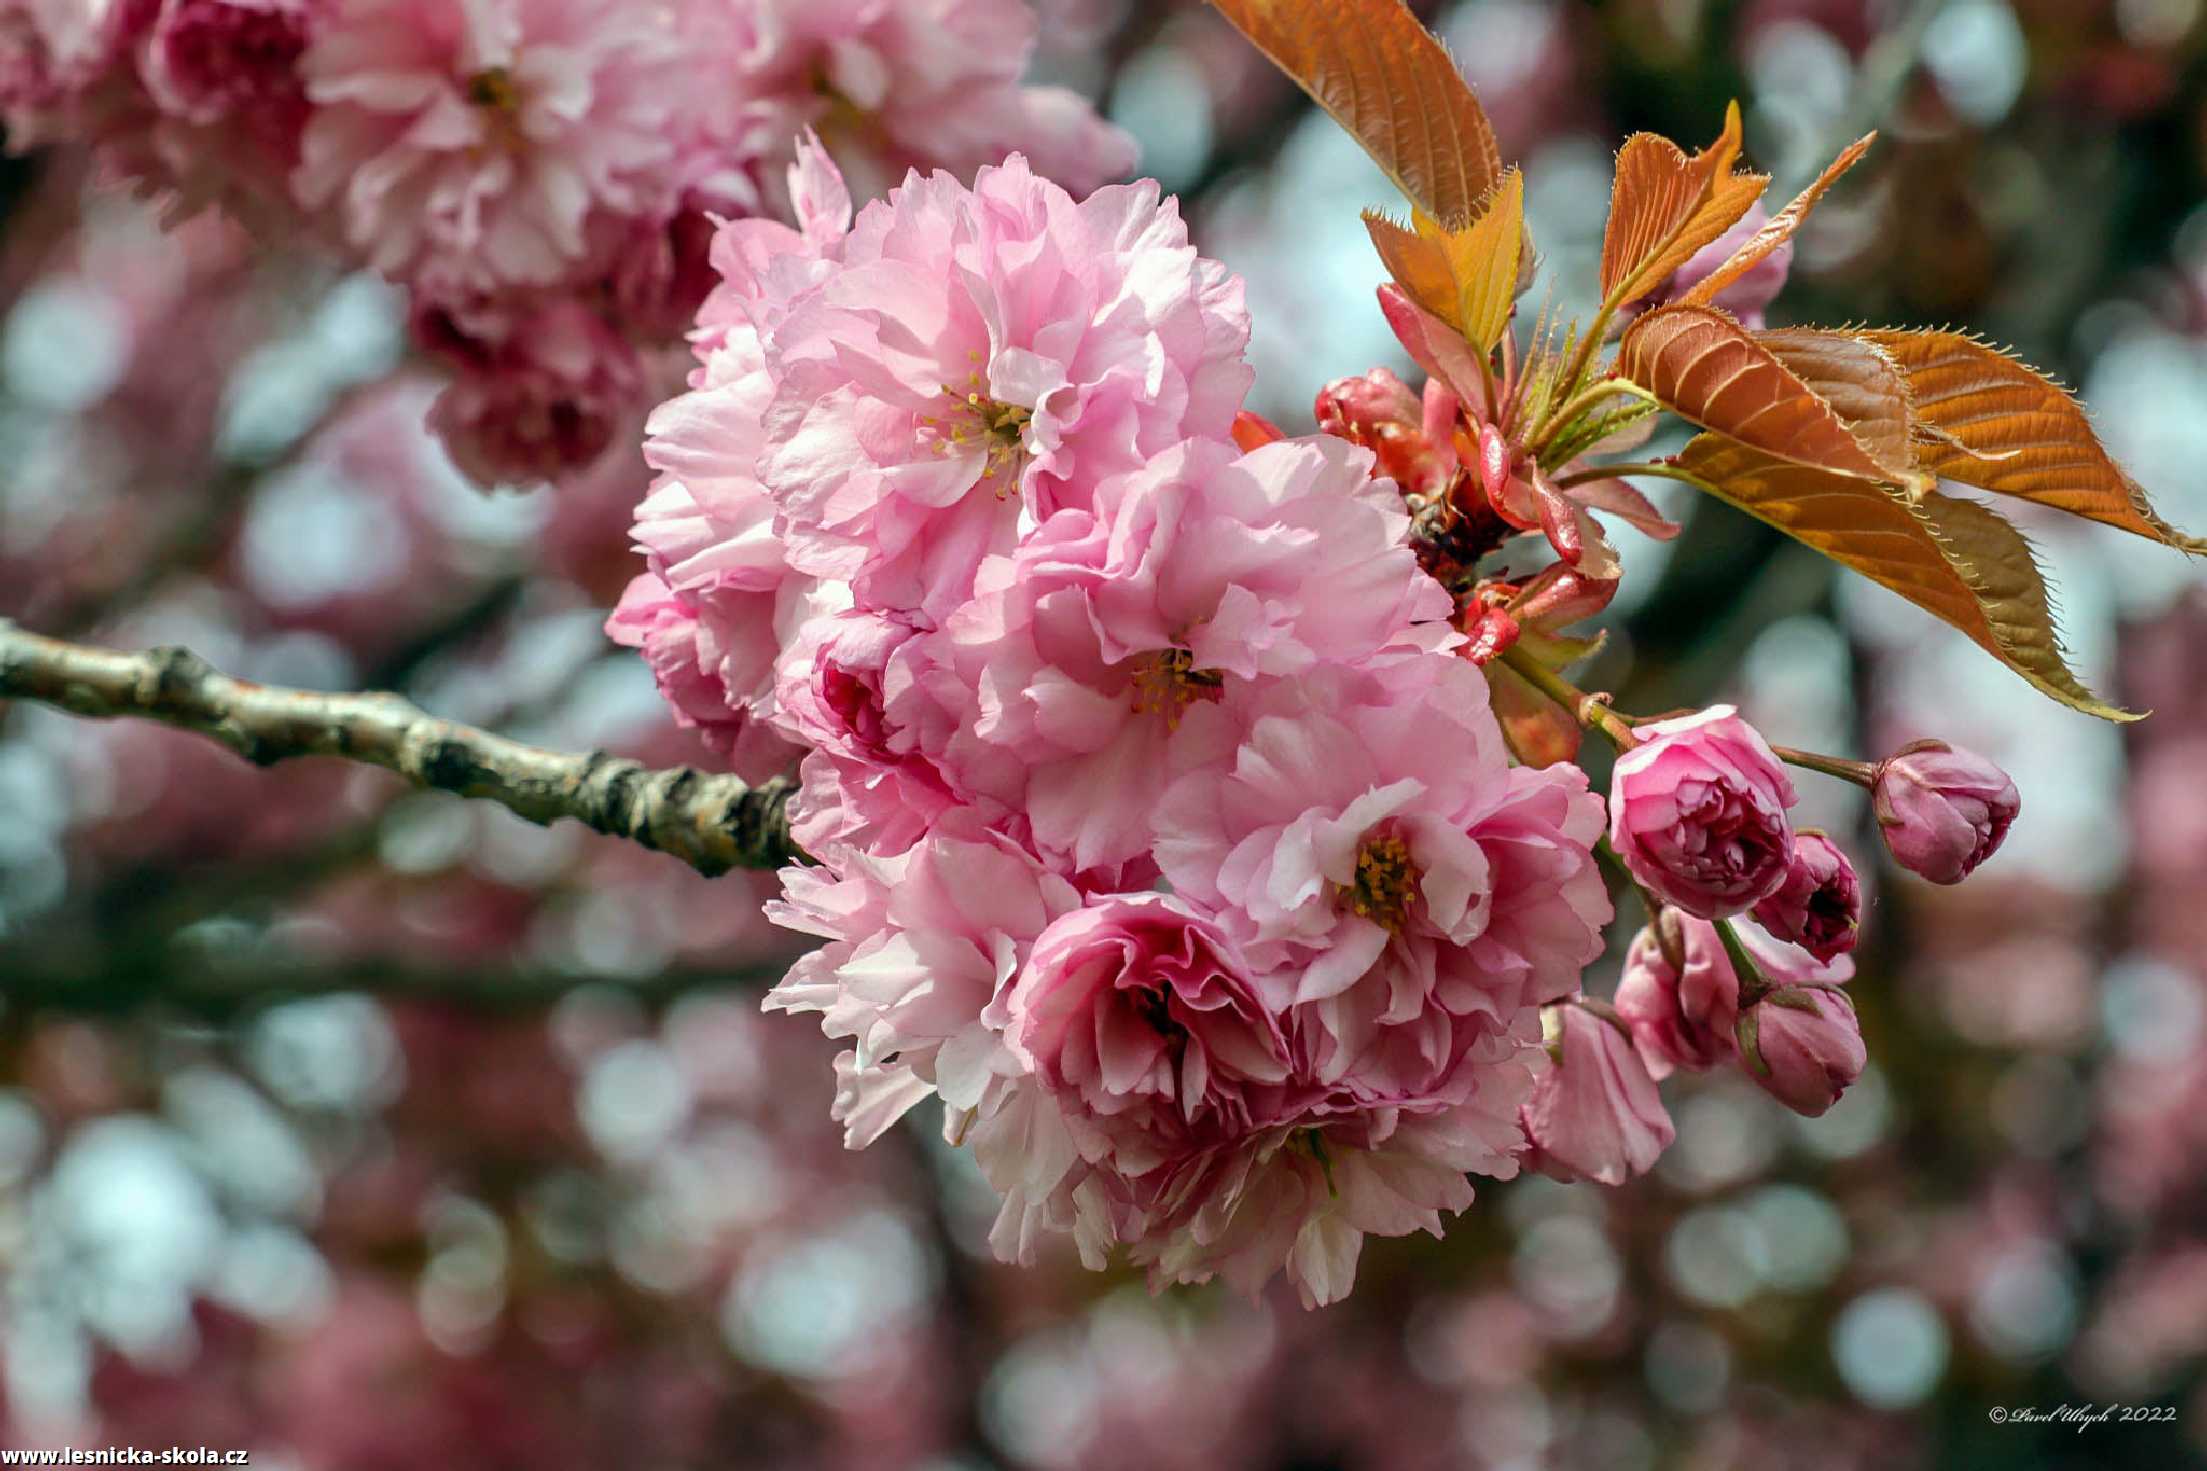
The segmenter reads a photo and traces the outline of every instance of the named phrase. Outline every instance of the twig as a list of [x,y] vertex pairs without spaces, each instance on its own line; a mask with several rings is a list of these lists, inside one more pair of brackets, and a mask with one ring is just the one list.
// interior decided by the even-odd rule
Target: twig
[[42,637],[0,619],[0,697],[33,700],[88,718],[145,717],[208,736],[260,766],[308,755],[338,756],[390,769],[420,785],[494,801],[543,826],[564,817],[680,858],[709,876],[740,868],[772,868],[801,858],[790,842],[785,808],[793,784],[781,777],[752,788],[732,775],[703,773],[688,767],[656,769],[600,751],[579,754],[549,751],[429,714],[402,697],[385,693],[322,693],[260,685],[225,676],[186,650],[170,647],[126,654]]
[[240,961],[178,945],[164,949],[157,964],[126,973],[48,963],[51,958],[4,951],[5,996],[11,1010],[86,1016],[124,1015],[153,1007],[216,1023],[283,1002],[355,992],[385,1001],[429,1003],[474,1014],[538,1013],[573,992],[593,987],[616,991],[648,1006],[664,1005],[687,995],[762,990],[783,975],[787,963],[747,961],[723,967],[683,964],[632,977],[542,969],[462,969],[418,966],[399,959],[372,957]]

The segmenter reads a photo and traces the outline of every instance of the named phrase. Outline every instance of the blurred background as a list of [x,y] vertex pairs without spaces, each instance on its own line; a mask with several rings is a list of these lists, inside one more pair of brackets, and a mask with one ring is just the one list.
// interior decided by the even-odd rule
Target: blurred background
[[[1082,1272],[1069,1256],[1023,1271],[989,1261],[987,1188],[923,1115],[861,1155],[840,1148],[826,1048],[808,1023],[757,1012],[790,948],[757,913],[770,877],[704,879],[660,856],[319,762],[260,772],[187,735],[0,707],[0,1445],[248,1448],[262,1471],[404,1466],[1319,1471],[1323,1468],[2150,1467],[2207,1464],[2207,590],[2181,555],[2076,524],[2034,523],[2086,678],[2156,719],[2122,730],[2061,710],[1903,602],[1672,486],[1648,487],[1689,531],[1667,547],[1631,538],[1610,646],[1584,680],[1638,711],[1735,698],[1775,741],[1869,756],[1934,733],[1994,755],[2025,791],[2024,815],[1999,858],[1958,891],[1878,873],[1857,983],[1873,1070],[1827,1117],[1799,1121],[1737,1076],[1666,1084],[1680,1137],[1653,1175],[1625,1189],[1491,1183],[1445,1240],[1370,1241],[1351,1300],[1323,1312]],[[107,643],[183,642],[236,674],[315,687],[398,687],[441,712],[548,743],[702,760],[667,722],[643,662],[604,643],[603,613],[636,567],[625,533],[644,470],[626,452],[548,492],[487,496],[468,487],[420,426],[434,383],[408,355],[402,304],[387,287],[201,217],[177,232],[63,146],[5,164],[0,187],[0,617]],[[1616,142],[1636,128],[1704,144],[1733,96],[1781,199],[1868,126],[1883,140],[1807,230],[1773,320],[1963,325],[2079,387],[2106,438],[2179,525],[2207,526],[2207,17],[2201,0],[1465,0],[1422,11],[1449,40],[1527,176],[1545,296],[1577,306],[1591,283]],[[1045,0],[1045,75],[1098,96],[1192,218],[1198,244],[1248,278],[1260,411],[1300,433],[1322,381],[1398,361],[1357,211],[1391,196],[1353,144],[1200,5]],[[1991,1409],[2141,1405],[2153,1424],[1997,1425]],[[1812,779],[1808,818],[1877,853],[1857,792]]]

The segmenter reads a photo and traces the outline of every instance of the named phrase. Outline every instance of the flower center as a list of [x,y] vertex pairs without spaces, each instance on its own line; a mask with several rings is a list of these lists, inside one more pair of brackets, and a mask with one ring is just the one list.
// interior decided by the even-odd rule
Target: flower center
[[1422,875],[1411,860],[1405,840],[1391,833],[1368,835],[1358,852],[1355,876],[1347,894],[1351,910],[1392,932],[1401,932]]
[[1193,653],[1176,645],[1141,659],[1132,680],[1133,708],[1138,713],[1162,713],[1169,727],[1176,727],[1181,715],[1190,704],[1201,699],[1217,700],[1223,692],[1223,675],[1217,671],[1195,669]]
[[499,112],[510,113],[518,109],[520,102],[519,92],[510,72],[503,66],[492,66],[476,73],[465,81],[464,90],[468,102],[475,106]]
[[1025,455],[1024,433],[1034,413],[1031,409],[993,399],[982,391],[986,385],[978,368],[968,373],[966,388],[941,385],[946,405],[940,416],[920,416],[923,433],[932,436],[935,453],[942,456],[956,451],[979,450],[984,456],[983,478],[995,481],[998,499],[1007,497]]

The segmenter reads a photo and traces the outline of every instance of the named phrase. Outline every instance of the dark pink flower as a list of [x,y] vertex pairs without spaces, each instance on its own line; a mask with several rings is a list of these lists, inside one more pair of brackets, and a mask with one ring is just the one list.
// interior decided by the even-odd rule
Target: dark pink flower
[[1025,967],[985,1014],[1016,1060],[1059,1102],[1085,1158],[1126,1175],[1141,1175],[1186,1150],[1232,1141],[1275,1121],[1284,1112],[1290,1048],[1279,1017],[1263,1003],[1240,951],[1223,932],[1166,895],[1103,897],[1052,922],[1036,940]]
[[1610,794],[1610,840],[1634,876],[1654,894],[1685,913],[1705,919],[1723,918],[1750,908],[1784,882],[1794,841],[1786,810],[1797,798],[1783,767],[1764,739],[1725,704],[1692,715],[1639,727],[1640,743],[1616,759]]
[[1873,806],[1882,834],[1897,863],[1937,884],[1960,883],[1998,849],[2019,811],[2020,798],[2014,783],[2001,768],[1979,755],[1935,740],[1914,742],[1878,765],[1873,782]]
[[1822,961],[1853,950],[1859,931],[1861,892],[1857,875],[1845,852],[1820,831],[1797,834],[1790,862],[1782,885],[1753,908],[1754,918],[1774,934],[1802,946]]
[[297,64],[306,44],[306,6],[303,0],[166,0],[145,42],[142,70],[149,92],[163,109],[194,122],[209,123],[247,107],[287,112],[292,133],[304,121],[305,103]]
[[571,301],[559,301],[510,327],[483,367],[462,369],[431,409],[430,422],[458,466],[481,486],[529,485],[591,464],[612,445],[616,431],[628,423],[644,390],[644,372],[633,348],[590,309]]

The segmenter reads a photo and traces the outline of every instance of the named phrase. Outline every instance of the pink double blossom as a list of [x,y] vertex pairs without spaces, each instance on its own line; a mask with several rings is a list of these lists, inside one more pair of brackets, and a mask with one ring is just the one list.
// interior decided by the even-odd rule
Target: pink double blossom
[[293,185],[302,208],[329,212],[342,238],[383,274],[428,283],[440,294],[557,282],[581,268],[593,211],[634,214],[669,211],[679,184],[670,125],[687,95],[703,84],[675,41],[670,6],[659,0],[488,0],[463,6],[429,0],[330,0],[299,63],[312,108]]
[[1189,712],[1189,737],[1174,754],[1181,774],[1158,807],[1156,859],[1176,891],[1207,907],[1270,970],[1283,1000],[1309,1008],[1306,1036],[1319,1077],[1379,1097],[1428,1089],[1482,1034],[1530,1032],[1534,1007],[1573,991],[1581,968],[1599,952],[1610,905],[1589,851],[1599,828],[1599,806],[1576,767],[1538,771],[1508,766],[1478,670],[1459,660],[1417,653],[1299,681],[1240,712],[1211,706]]
[[1617,757],[1609,797],[1611,843],[1637,880],[1664,902],[1701,919],[1723,918],[1750,908],[1784,883],[1794,844],[1786,811],[1797,798],[1783,766],[1762,737],[1726,704],[1687,716],[1643,725],[1636,730],[1637,744]]
[[1392,645],[1407,649],[1451,643],[1448,594],[1421,571],[1401,539],[1406,524],[1385,483],[1368,480],[1366,456],[1338,440],[1315,438],[1275,443],[1241,456],[1226,442],[1191,440],[1097,489],[1092,509],[1069,507],[1050,517],[1009,556],[983,564],[979,595],[952,615],[915,687],[940,713],[925,723],[943,732],[942,765],[963,792],[1025,816],[1038,849],[1081,870],[1124,863],[1148,852],[1154,806],[1171,771],[1169,749],[1192,705],[1243,701],[1260,681],[1301,676],[1325,663],[1356,663]]
[[1248,333],[1239,282],[1190,248],[1176,208],[1150,184],[1108,187],[1079,202],[1016,158],[979,172],[970,188],[944,174],[912,179],[860,213],[826,274],[761,341],[774,390],[758,472],[773,493],[791,564],[808,575],[848,582],[859,605],[939,622],[970,596],[983,558],[1012,550],[1022,514],[1038,519],[1088,503],[1098,483],[1190,438],[1226,439],[1250,376],[1241,354]]

